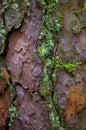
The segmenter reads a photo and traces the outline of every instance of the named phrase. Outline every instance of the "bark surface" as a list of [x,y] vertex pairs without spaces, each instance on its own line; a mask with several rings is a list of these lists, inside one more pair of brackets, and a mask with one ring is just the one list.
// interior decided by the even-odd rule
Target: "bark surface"
[[[54,130],[86,130],[86,12],[84,0],[59,0],[58,5],[58,12],[62,13],[57,17],[57,26],[61,26],[61,29],[55,31],[54,48],[52,44],[54,35],[52,27],[56,29],[54,25],[56,18],[57,10],[53,10],[48,2],[43,1],[35,0],[26,1],[20,0],[20,2],[15,0],[14,2],[9,0],[4,2],[0,0],[0,31],[0,79],[0,130]],[[48,25],[44,28],[43,24],[45,23],[42,21],[48,18],[43,15],[51,13],[51,19],[53,23],[50,27],[49,34],[53,34],[48,36],[48,31],[45,30]],[[51,52],[49,53],[45,53],[45,59],[40,55],[39,50],[41,44],[45,40],[46,48],[49,48]],[[15,112],[16,110],[11,108],[14,104],[16,97],[18,102],[16,104],[17,108],[17,117],[14,117],[10,111]],[[39,44],[41,33],[45,36],[41,39],[41,43]],[[11,87],[15,88],[17,96],[15,96],[14,92]],[[46,37],[51,38],[51,41],[46,41]],[[46,80],[43,79],[47,74],[48,76]],[[46,33],[47,34],[43,34],[43,28]],[[58,20],[58,19],[62,16],[62,20]],[[51,11],[46,13],[48,9]],[[13,100],[11,95],[14,95]],[[46,74],[45,71],[46,67],[47,69]],[[46,4],[48,8],[46,10]],[[44,83],[45,86],[43,86],[43,81]],[[52,0],[50,1],[52,4]],[[49,61],[48,63],[45,61]]]
[[37,43],[41,29],[41,21],[42,11],[41,7],[37,1],[33,0],[31,2],[31,13],[30,17],[26,18],[24,18],[24,21],[22,27],[17,31],[13,32],[9,39],[9,43],[7,55],[6,60],[11,73],[12,78],[16,86],[16,89],[18,97],[18,116],[16,120],[15,119],[14,128],[12,129],[17,130],[21,129],[24,130],[42,130],[46,129],[47,130],[51,130],[51,127],[49,119],[49,113],[47,107],[46,107],[44,102],[40,95],[33,94],[39,91],[37,90],[39,89],[42,77],[43,69],[43,61],[42,61],[37,53]]

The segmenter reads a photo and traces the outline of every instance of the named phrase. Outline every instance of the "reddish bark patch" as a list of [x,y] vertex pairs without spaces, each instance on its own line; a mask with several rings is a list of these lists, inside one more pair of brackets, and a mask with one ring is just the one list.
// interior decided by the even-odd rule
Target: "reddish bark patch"
[[69,122],[71,119],[72,121],[73,116],[78,113],[81,112],[85,107],[86,109],[86,91],[83,91],[83,85],[81,84],[77,84],[73,86],[72,87],[70,90],[70,92],[67,100],[67,104],[65,110],[63,112],[64,116],[66,121]]
[[[0,78],[0,130],[5,130],[6,128],[7,122],[9,115],[10,101],[10,92],[9,88],[8,83],[6,80],[1,77]],[[5,76],[5,78],[6,78],[6,77]]]
[[74,84],[74,82],[71,76],[64,71],[61,71],[57,73],[57,77],[55,78],[57,78],[57,82],[56,87],[58,95],[58,101],[60,106],[65,108],[66,106],[67,100],[70,90],[70,86]]
[[[76,120],[75,117],[76,115],[76,118],[78,118],[78,114],[82,112],[86,107],[86,64],[83,64],[81,67],[81,73],[80,70],[78,74],[77,72],[75,77],[71,76],[64,71],[61,71],[57,73],[57,85],[56,85],[58,96],[59,105],[62,107],[64,107],[63,112],[63,114],[65,122],[69,123],[72,124],[70,123],[75,123],[77,119]],[[79,79],[77,81],[77,77],[78,79],[77,75],[78,75],[82,76],[80,78],[80,81]]]
[[41,29],[41,13],[42,13],[40,5],[36,0],[31,0],[31,16],[24,19],[23,26],[18,30],[12,33],[9,38],[9,42],[7,55],[6,60],[8,67],[11,73],[11,76],[16,86],[16,88],[18,96],[18,116],[14,124],[14,130],[51,130],[51,124],[48,117],[49,117],[49,112],[43,101],[40,96],[35,96],[34,92],[38,91],[41,82],[43,71],[43,66],[44,64],[40,58],[37,51],[37,44],[39,37],[39,36]]
[[36,91],[38,88],[39,87],[42,74],[43,68],[43,63],[39,56],[38,57],[37,50],[37,43],[41,27],[40,22],[40,12],[39,8],[37,11],[39,10],[39,14],[38,12],[37,17],[36,16],[28,18],[26,18],[25,17],[23,26],[20,30],[13,32],[13,33],[10,37],[9,42],[9,46],[7,56],[7,63],[9,68],[11,72],[11,75],[15,83],[19,84],[25,89],[29,89],[31,91]]
[[7,120],[9,116],[10,100],[10,93],[9,88],[7,89],[6,90],[3,95],[0,96],[0,128],[1,130],[5,130],[7,124]]
[[49,120],[49,116],[48,112],[49,113],[43,101],[40,96],[29,93],[31,92],[25,91],[19,86],[17,86],[17,90],[18,96],[19,97],[18,100],[19,104],[18,102],[18,116],[17,120],[15,120],[14,126],[14,130],[51,130],[50,122]]
[[2,73],[4,74],[7,84],[10,85],[10,76],[7,71],[6,68],[2,68]]

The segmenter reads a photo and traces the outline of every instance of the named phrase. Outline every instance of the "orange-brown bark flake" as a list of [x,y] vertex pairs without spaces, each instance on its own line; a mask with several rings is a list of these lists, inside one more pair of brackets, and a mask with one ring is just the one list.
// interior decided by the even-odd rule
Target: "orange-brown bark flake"
[[67,100],[67,104],[65,109],[63,113],[66,121],[67,121],[67,122],[71,120],[73,116],[74,115],[80,112],[85,108],[86,108],[86,91],[83,91],[83,85],[81,83],[77,83],[77,84],[71,87],[69,95]]

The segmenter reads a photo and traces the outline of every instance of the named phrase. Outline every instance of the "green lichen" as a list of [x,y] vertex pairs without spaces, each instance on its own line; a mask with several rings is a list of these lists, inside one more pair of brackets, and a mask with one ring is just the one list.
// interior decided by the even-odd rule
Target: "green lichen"
[[[1,13],[0,22],[0,55],[4,52],[5,46],[6,37],[8,33],[9,32],[14,28],[16,29],[20,27],[21,25],[21,23],[23,19],[26,12],[28,11],[27,8],[29,9],[30,2],[28,1],[30,0],[23,0],[25,1],[19,0],[21,1],[15,0],[3,0],[2,3],[2,8],[0,8],[0,15]],[[11,81],[10,87],[11,101],[11,105],[9,111],[9,117],[8,128],[9,130],[13,130],[13,124],[14,120],[17,116],[17,96],[16,91],[12,82]],[[2,61],[4,61],[1,57],[1,56],[0,57],[0,69],[5,66],[5,63]],[[2,72],[0,70],[0,77],[3,78],[4,78],[4,76]]]
[[[9,8],[12,7],[13,9],[15,9],[15,10],[19,10],[20,7],[20,5],[23,5],[21,6],[22,9],[22,6],[23,6],[23,9],[24,9],[29,6],[30,4],[29,0],[24,0],[24,1],[21,0],[21,1],[17,1],[17,0],[3,0],[2,4],[3,4],[3,9],[2,9],[2,12],[3,12]],[[22,10],[22,11],[24,11]],[[25,8],[24,7],[25,7]]]
[[3,0],[3,4],[4,8],[3,6],[4,12],[5,22],[6,26],[8,29],[10,31],[12,27],[17,28],[19,28],[21,25],[22,19],[23,21],[24,16],[27,11],[27,7],[28,8],[30,4],[29,0],[22,1],[12,0],[7,1],[9,0],[5,0],[4,2]]
[[[57,9],[58,5],[58,1],[56,0],[50,0],[49,2],[44,0],[41,0],[41,1],[43,8],[43,22],[42,31],[39,38],[39,46],[38,51],[41,57],[44,61],[45,62],[43,78],[42,83],[40,89],[40,94],[45,98],[47,106],[49,107],[50,111],[50,119],[52,123],[52,130],[59,129],[59,130],[63,129],[64,130],[65,128],[65,126],[63,122],[59,112],[62,109],[58,107],[59,108],[55,107],[58,106],[58,99],[57,95],[55,91],[56,69],[55,64],[53,62],[54,55],[53,52],[55,44],[56,34],[61,28],[62,24],[61,23],[62,16],[60,12],[59,13]],[[55,14],[55,19],[51,18],[54,17],[51,15]]]
[[9,119],[8,126],[9,130],[13,130],[13,126],[14,120],[17,116],[18,115],[17,110],[17,96],[15,88],[12,82],[11,81],[10,86],[11,100],[11,105],[9,109]]
[[7,34],[4,26],[4,22],[2,18],[0,24],[0,54],[2,54],[4,50],[5,45],[6,35]]
[[72,73],[78,69],[79,69],[79,68],[82,64],[82,62],[80,61],[70,62],[66,62],[61,59],[57,56],[58,57],[54,57],[52,60],[53,64],[54,64],[56,69],[65,70],[69,73]]
[[84,5],[83,10],[86,11],[86,0],[84,1]]
[[[65,125],[61,116],[62,110],[58,104],[58,97],[55,86],[56,86],[56,74],[57,70],[65,70],[69,73],[73,73],[82,63],[79,61],[78,60],[73,62],[69,62],[62,59],[58,56],[55,56],[54,53],[54,49],[56,41],[56,35],[60,30],[62,26],[62,22],[61,21],[63,17],[61,13],[58,10],[58,5],[59,5],[58,1],[54,0],[55,1],[51,0],[49,2],[45,0],[41,0],[43,8],[43,24],[41,33],[39,39],[39,45],[38,50],[39,54],[44,61],[45,65],[44,66],[44,72],[42,82],[40,89],[40,94],[45,98],[47,106],[49,107],[50,113],[50,117],[52,124],[52,130],[65,130],[67,129]],[[55,16],[54,20],[53,18],[53,13]]]
[[16,29],[20,27],[21,25],[21,23],[23,19],[26,12],[28,11],[27,8],[29,9],[30,2],[28,1],[30,0],[23,0],[25,1],[19,0],[21,1],[13,0],[3,0],[2,3],[2,5],[0,9],[0,15],[1,13],[0,20],[0,54],[2,54],[4,50],[5,46],[6,37],[9,31],[11,31],[12,28],[15,28]]
[[5,77],[3,73],[1,71],[0,74],[0,78],[1,78],[5,80]]

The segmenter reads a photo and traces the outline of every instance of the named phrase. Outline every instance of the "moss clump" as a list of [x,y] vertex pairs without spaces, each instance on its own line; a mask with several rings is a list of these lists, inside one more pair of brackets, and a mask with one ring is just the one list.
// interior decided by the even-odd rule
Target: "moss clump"
[[61,59],[57,56],[58,57],[54,57],[52,61],[56,69],[64,70],[65,69],[68,73],[72,73],[78,69],[79,69],[79,68],[82,64],[82,62],[80,61],[70,62],[66,62]]

